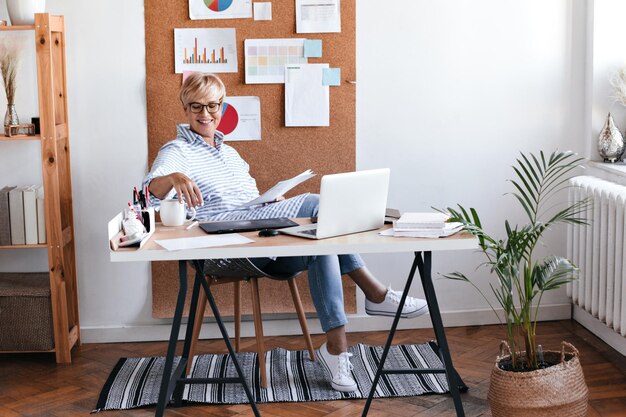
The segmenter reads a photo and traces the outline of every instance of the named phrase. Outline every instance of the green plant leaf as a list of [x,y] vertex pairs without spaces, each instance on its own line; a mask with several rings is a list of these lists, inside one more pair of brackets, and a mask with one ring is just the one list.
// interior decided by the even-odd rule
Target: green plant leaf
[[[481,250],[487,259],[478,267],[487,267],[494,278],[489,284],[493,293],[503,310],[507,326],[507,337],[514,351],[526,349],[531,352],[535,350],[536,322],[540,304],[545,291],[555,289],[575,279],[576,267],[564,257],[550,256],[538,262],[534,260],[534,251],[545,233],[558,224],[572,224],[585,225],[589,223],[587,217],[592,207],[592,200],[587,198],[569,202],[565,204],[555,199],[570,186],[568,182],[575,170],[583,160],[570,151],[563,152],[555,151],[548,156],[541,150],[538,155],[521,153],[513,168],[516,178],[509,180],[513,185],[513,195],[530,220],[527,224],[514,226],[506,219],[504,223],[505,239],[497,238],[484,230],[477,211],[473,208],[466,210],[461,204],[455,209],[448,209],[452,221],[462,222],[465,230],[478,237]],[[476,288],[491,306],[489,301],[470,279],[460,272],[444,275],[455,280],[468,282]]]

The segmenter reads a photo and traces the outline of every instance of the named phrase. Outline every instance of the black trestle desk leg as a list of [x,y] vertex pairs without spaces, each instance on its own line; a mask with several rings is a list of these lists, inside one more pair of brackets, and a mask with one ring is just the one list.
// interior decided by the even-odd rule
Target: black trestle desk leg
[[375,391],[383,370],[385,361],[389,351],[402,311],[406,299],[413,280],[417,265],[417,255],[416,255],[409,274],[399,305],[399,307],[394,318],[389,334],[381,356],[379,365],[369,393],[362,415],[362,417],[366,417],[368,413]]
[[[183,311],[187,288],[187,278],[186,261],[181,260],[179,263],[179,290],[177,298],[177,302],[174,315],[163,373],[155,417],[162,417],[164,413],[168,400],[174,389],[178,375],[172,376],[172,371],[174,358],[176,351],[176,347]],[[185,364],[182,364],[184,370]]]
[[432,252],[424,252],[424,259],[422,260],[421,254],[416,256],[419,271],[433,326],[440,352],[440,356],[444,364],[445,370],[450,392],[454,402],[457,417],[463,417],[465,416],[458,386],[458,382],[455,376],[456,375],[451,358],[436,296],[432,280],[431,272],[432,262]]
[[[189,354],[193,335],[193,325],[195,321],[196,310],[198,302],[199,294],[201,287],[201,280],[204,279],[203,270],[203,261],[193,261],[195,276],[188,316],[186,332],[182,355],[181,357],[185,362],[192,361],[194,358],[189,358]],[[179,408],[182,404],[182,400],[185,384],[181,382],[178,382],[173,397],[175,406]]]
[[234,365],[239,376],[240,381],[243,387],[253,412],[256,417],[260,417],[260,414],[257,408],[256,403],[238,361],[229,339],[229,336],[220,316],[219,311],[213,297],[209,286],[206,280],[202,279],[201,283],[204,289],[209,304],[214,315],[215,320],[219,328],[233,364]]

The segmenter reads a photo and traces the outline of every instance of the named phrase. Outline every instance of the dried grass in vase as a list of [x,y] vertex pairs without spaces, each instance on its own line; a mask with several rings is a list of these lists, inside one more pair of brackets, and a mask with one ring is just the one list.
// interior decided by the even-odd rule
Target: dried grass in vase
[[4,41],[0,46],[0,71],[7,99],[7,105],[15,104],[14,103],[16,88],[16,81],[17,69],[19,61],[19,56],[17,47],[13,45],[9,45]]
[[609,83],[613,86],[614,90],[612,97],[618,102],[624,106],[626,106],[626,67],[622,67],[615,72],[612,76]]

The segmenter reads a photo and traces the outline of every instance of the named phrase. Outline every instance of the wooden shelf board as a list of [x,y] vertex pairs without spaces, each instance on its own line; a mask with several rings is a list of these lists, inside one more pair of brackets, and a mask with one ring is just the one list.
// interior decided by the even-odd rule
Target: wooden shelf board
[[18,351],[0,350],[0,354],[17,353],[54,353],[55,351],[55,349],[50,349],[52,350],[20,350]]
[[0,249],[19,249],[38,248],[46,248],[49,246],[46,244],[30,244],[28,245],[10,245],[0,246]]
[[9,137],[9,136],[4,135],[0,135],[0,141],[5,140],[11,141],[12,140],[40,140],[40,135],[36,135],[32,136],[28,135],[17,135]]
[[0,31],[7,31],[26,30],[34,30],[36,25],[32,24],[34,25],[16,25],[0,26]]

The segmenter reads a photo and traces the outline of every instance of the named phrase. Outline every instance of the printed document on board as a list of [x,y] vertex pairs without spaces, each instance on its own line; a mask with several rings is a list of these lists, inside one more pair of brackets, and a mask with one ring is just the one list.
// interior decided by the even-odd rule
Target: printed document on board
[[322,82],[324,68],[329,68],[329,64],[297,64],[297,65],[285,65],[285,124],[287,127],[304,126],[329,126],[329,87]]
[[296,33],[324,33],[341,32],[340,0],[296,0]]

